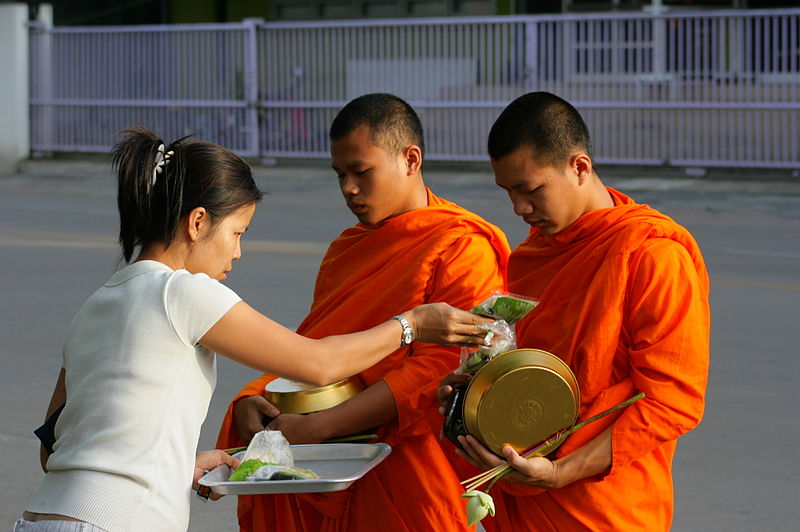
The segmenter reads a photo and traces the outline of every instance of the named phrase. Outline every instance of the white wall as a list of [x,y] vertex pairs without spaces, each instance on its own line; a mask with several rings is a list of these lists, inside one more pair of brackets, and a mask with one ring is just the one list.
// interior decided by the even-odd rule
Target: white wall
[[[28,157],[30,148],[29,97],[28,69],[29,65],[28,44],[28,5],[21,3],[2,3],[0,7],[0,71],[2,78],[0,85],[0,174],[14,173],[20,161]],[[39,20],[49,24],[52,20],[52,9],[50,5],[41,5]]]

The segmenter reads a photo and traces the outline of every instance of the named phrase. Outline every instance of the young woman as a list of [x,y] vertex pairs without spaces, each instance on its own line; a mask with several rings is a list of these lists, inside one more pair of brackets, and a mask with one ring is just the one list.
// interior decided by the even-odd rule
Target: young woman
[[[462,345],[480,345],[486,332],[477,325],[484,319],[442,304],[423,305],[364,332],[313,340],[299,336],[248,306],[221,282],[241,255],[240,241],[262,196],[245,161],[217,145],[201,141],[177,142],[166,146],[145,127],[130,128],[113,152],[118,175],[119,238],[125,265],[88,299],[73,320],[64,348],[63,365],[46,417],[64,405],[55,427],[56,440],[49,458],[43,450],[47,474],[15,530],[98,531],[184,530],[188,527],[190,486],[196,476],[195,449],[215,383],[215,352],[261,371],[321,386],[362,371],[410,340]],[[197,455],[197,468],[209,468],[230,458],[220,452]]]

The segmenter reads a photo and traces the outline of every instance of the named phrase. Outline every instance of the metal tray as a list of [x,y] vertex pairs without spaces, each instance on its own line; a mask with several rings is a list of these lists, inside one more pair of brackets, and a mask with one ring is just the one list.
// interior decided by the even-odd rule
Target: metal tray
[[[215,493],[243,495],[262,494],[331,492],[344,490],[385,459],[391,453],[391,447],[386,443],[364,444],[340,443],[323,444],[291,445],[295,466],[312,470],[321,477],[316,479],[269,481],[227,481],[232,471],[227,465],[219,466],[200,478],[199,484],[211,488]],[[245,453],[241,452],[235,455],[238,459]]]

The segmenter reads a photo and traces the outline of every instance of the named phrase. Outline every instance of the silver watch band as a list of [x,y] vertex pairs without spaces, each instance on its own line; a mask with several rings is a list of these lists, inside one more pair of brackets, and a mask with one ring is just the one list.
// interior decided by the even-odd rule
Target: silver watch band
[[400,323],[402,327],[401,342],[400,346],[403,347],[409,344],[414,340],[414,336],[413,329],[405,318],[401,315],[398,315],[391,318],[396,320]]

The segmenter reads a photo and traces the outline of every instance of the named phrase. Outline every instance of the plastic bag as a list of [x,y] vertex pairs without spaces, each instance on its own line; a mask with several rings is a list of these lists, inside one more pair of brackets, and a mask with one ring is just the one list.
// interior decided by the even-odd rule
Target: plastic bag
[[513,325],[525,316],[534,308],[538,305],[539,301],[513,294],[505,293],[498,293],[491,296],[471,310],[470,312],[490,317],[496,317],[510,325]]
[[469,348],[463,347],[461,351],[459,368],[457,372],[462,373],[474,373],[494,357],[504,352],[516,349],[516,340],[514,332],[508,324],[503,320],[499,320],[486,325],[487,333],[487,345],[476,348]]
[[260,460],[266,464],[277,465],[292,467],[294,463],[291,447],[289,443],[280,431],[267,430],[256,433],[252,439],[241,461],[244,462],[248,460]]

